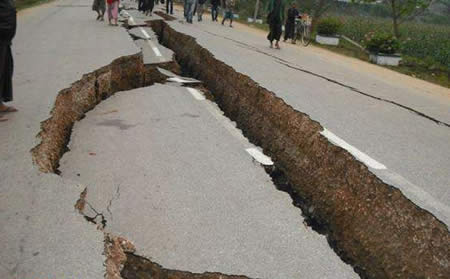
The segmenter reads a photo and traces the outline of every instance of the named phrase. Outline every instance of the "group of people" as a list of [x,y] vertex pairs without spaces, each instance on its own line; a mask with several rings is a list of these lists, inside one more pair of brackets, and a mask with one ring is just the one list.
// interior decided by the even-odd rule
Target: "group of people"
[[[196,13],[197,15],[197,19],[199,22],[203,20],[203,14],[208,0],[184,0],[184,16],[187,23],[193,23],[193,18]],[[232,10],[234,7],[235,0],[226,0],[225,3],[226,9],[226,13],[222,24],[224,24],[225,18],[230,19],[230,27],[232,27]],[[211,13],[212,21],[218,21],[218,12],[221,0],[210,0],[211,6]],[[230,11],[231,17],[227,12]]]
[[[292,2],[290,7],[287,12],[287,18],[285,21],[285,0],[269,0],[267,8],[268,15],[267,18],[267,22],[269,25],[270,31],[267,37],[270,43],[270,47],[280,49],[279,43],[282,33],[282,27],[284,22],[285,24],[284,42],[290,39],[294,39],[295,33],[295,19],[302,16],[296,7],[296,3]],[[202,17],[206,0],[184,0],[184,17],[188,23],[192,23],[193,17],[197,12],[198,17],[198,21],[202,21]],[[228,19],[229,21],[229,26],[232,27],[235,5],[235,0],[225,0],[224,3],[225,7],[223,7],[225,12],[222,21],[223,26]],[[218,8],[221,2],[220,0],[211,0],[211,15],[213,21],[217,21],[218,13]]]
[[161,4],[166,4],[166,13],[169,14],[173,14],[173,0],[160,0],[162,1],[156,0],[138,0],[138,10],[151,17],[154,7],[161,2]]
[[281,37],[282,31],[282,25],[284,21],[285,23],[285,27],[284,42],[290,39],[294,39],[295,33],[295,19],[301,16],[299,11],[297,10],[295,2],[292,2],[290,7],[287,12],[287,17],[285,22],[285,3],[283,0],[269,0],[267,21],[269,25],[270,29],[269,33],[267,37],[270,43],[270,47],[273,48],[274,47],[273,43],[275,40],[275,48],[280,49],[279,42]]

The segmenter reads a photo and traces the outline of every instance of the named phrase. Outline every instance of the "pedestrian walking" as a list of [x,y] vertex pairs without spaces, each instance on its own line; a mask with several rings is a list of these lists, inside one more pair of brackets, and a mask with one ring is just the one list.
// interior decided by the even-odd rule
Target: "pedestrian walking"
[[106,8],[105,0],[95,0],[93,1],[92,10],[97,12],[98,15],[96,20],[104,21],[104,16]]
[[211,11],[212,21],[219,21],[217,20],[218,14],[218,8],[220,4],[220,0],[211,0]]
[[193,23],[192,20],[195,7],[196,1],[194,0],[185,0],[185,13],[186,21],[189,23]]
[[225,5],[225,13],[224,17],[222,21],[222,25],[224,25],[225,22],[228,18],[230,21],[230,25],[228,26],[232,27],[233,18],[235,2],[234,0],[226,0]]
[[267,20],[269,24],[270,30],[269,34],[268,34],[267,38],[270,42],[270,47],[273,48],[273,41],[276,40],[275,48],[280,49],[279,42],[281,36],[282,30],[282,22],[284,22],[284,15],[285,5],[283,0],[269,0],[268,7],[267,12],[268,10],[268,15]]
[[173,0],[166,0],[166,12],[167,14],[171,14],[172,16],[173,12]]
[[152,16],[153,8],[154,10],[155,0],[144,0],[142,9],[143,9],[144,14],[148,16]]
[[12,82],[13,70],[13,60],[11,48],[12,40],[14,38],[16,31],[17,18],[15,5],[13,0],[2,0],[0,3],[0,121],[6,121],[2,114],[17,111],[17,109],[11,106],[4,105],[5,102],[9,102],[13,100],[13,86]]
[[288,9],[286,22],[285,25],[284,42],[285,42],[289,39],[290,39],[294,42],[295,22],[296,18],[300,17],[299,16],[299,12],[296,7],[296,2],[292,2],[290,8]]
[[[118,18],[119,2],[121,1],[117,0],[107,0],[108,8],[108,15],[109,25],[116,26],[118,26],[118,22],[117,24]],[[114,23],[111,22],[113,21]]]
[[143,11],[141,12],[145,11],[143,9],[144,4],[144,0],[138,0],[138,11]]
[[199,23],[201,20],[202,22],[202,17],[204,10],[204,6],[206,2],[206,0],[198,0],[197,13]]

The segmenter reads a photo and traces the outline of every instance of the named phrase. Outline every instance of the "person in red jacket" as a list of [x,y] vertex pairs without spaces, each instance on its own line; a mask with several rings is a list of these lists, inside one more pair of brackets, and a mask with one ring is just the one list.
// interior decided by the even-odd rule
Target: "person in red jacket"
[[13,98],[13,86],[12,82],[13,68],[13,60],[11,48],[12,40],[15,36],[17,23],[15,6],[13,0],[2,0],[0,3],[0,121],[6,121],[2,114],[17,111],[14,107],[4,105],[4,102],[10,102]]
[[[109,25],[113,25],[116,26],[118,25],[117,20],[118,22],[119,3],[119,0],[107,0],[108,8],[108,15]],[[114,21],[114,25],[112,22],[112,19]]]

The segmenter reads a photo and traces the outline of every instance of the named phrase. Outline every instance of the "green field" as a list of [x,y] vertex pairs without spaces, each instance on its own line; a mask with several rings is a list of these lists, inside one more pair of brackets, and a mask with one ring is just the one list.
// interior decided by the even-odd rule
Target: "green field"
[[[401,35],[400,39],[402,47],[400,51],[403,55],[421,60],[432,69],[441,67],[450,68],[450,26],[446,25],[429,24],[423,23],[407,22],[400,26]],[[390,20],[370,17],[353,17],[347,16],[342,18],[344,24],[341,33],[354,40],[360,42],[364,39],[364,35],[371,31],[375,31],[379,30],[388,32],[392,32],[392,25]]]
[[31,7],[41,3],[49,2],[52,0],[17,0],[15,1],[17,10],[21,10],[25,8]]

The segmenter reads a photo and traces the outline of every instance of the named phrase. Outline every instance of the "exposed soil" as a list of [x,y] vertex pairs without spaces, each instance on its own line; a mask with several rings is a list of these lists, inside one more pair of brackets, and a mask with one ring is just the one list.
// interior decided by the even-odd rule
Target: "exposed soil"
[[[117,237],[107,233],[105,233],[104,248],[104,253],[106,257],[106,263],[105,261],[106,270],[105,279],[122,279],[121,272],[127,262],[127,253],[133,254],[136,249],[132,243],[126,239],[122,237]],[[132,278],[137,278],[136,276]]]
[[199,274],[200,273],[193,273],[184,271],[172,270],[163,268],[162,266],[147,259],[136,255],[132,253],[127,253],[127,260],[121,274],[124,279],[249,279],[249,277],[232,275],[227,275],[219,273],[213,273],[207,272]]
[[68,151],[67,146],[70,139],[73,124],[83,118],[86,112],[94,108],[98,103],[119,91],[124,91],[151,85],[157,82],[164,83],[167,78],[157,70],[157,66],[176,73],[180,72],[179,67],[175,61],[157,64],[147,65],[143,64],[142,53],[134,55],[127,56],[116,59],[111,64],[84,75],[81,79],[75,82],[68,88],[61,90],[58,94],[53,108],[51,112],[51,117],[41,123],[41,130],[38,135],[41,139],[41,143],[31,150],[33,161],[39,168],[42,172],[49,172],[58,173],[59,161],[63,154]]
[[[248,77],[237,72],[231,67],[218,60],[206,49],[197,44],[194,38],[176,31],[163,21],[151,21],[151,25],[157,34],[162,44],[174,51],[183,71],[204,82],[205,88],[212,92],[214,99],[229,118],[237,123],[239,127],[254,144],[262,147],[273,159],[278,173],[272,173],[275,183],[288,185],[291,196],[301,201],[300,205],[308,219],[327,235],[329,241],[343,260],[353,265],[356,271],[364,278],[450,278],[450,235],[447,227],[428,212],[418,207],[410,201],[397,189],[384,183],[345,150],[332,144],[319,133],[323,130],[320,124],[312,120],[305,114],[295,110],[272,92],[260,86]],[[141,54],[118,58],[107,66],[85,75],[81,79],[59,93],[49,119],[42,122],[41,143],[32,150],[33,160],[43,172],[57,172],[59,160],[67,148],[73,124],[104,99],[117,92],[149,85],[161,78],[153,66],[149,68],[143,65]],[[134,247],[124,239],[117,239],[105,234],[105,252],[107,259],[108,278],[120,278],[121,272],[125,278],[246,278],[241,276],[230,276],[214,273],[196,274],[165,269],[149,260],[133,255]],[[83,192],[76,207],[81,213],[88,204],[85,200],[87,192]],[[152,277],[133,277],[153,273]],[[102,218],[91,222],[107,222]]]
[[418,207],[410,201],[396,188],[384,183],[369,171],[367,167],[358,161],[345,150],[332,144],[319,133],[323,130],[320,124],[310,119],[306,114],[296,111],[273,93],[261,87],[248,77],[237,72],[229,66],[218,60],[206,49],[197,44],[194,38],[176,31],[163,21],[154,21],[149,23],[158,35],[161,43],[175,52],[178,61],[184,70],[203,82],[213,94],[216,101],[229,118],[237,122],[238,126],[253,143],[262,147],[272,157],[278,169],[284,173],[295,193],[303,201],[309,217],[322,227],[341,258],[354,266],[356,271],[364,278],[448,278],[450,274],[450,235],[447,227],[428,212]]

